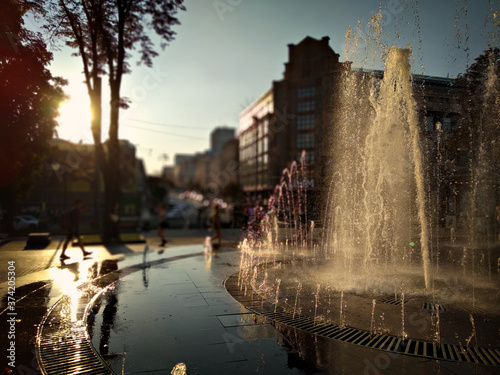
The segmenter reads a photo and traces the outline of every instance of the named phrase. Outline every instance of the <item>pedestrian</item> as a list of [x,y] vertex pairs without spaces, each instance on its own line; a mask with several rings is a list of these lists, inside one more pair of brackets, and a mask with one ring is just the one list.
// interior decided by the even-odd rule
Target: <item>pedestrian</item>
[[221,223],[220,212],[220,208],[219,204],[215,203],[214,204],[212,209],[211,220],[211,229],[215,230],[215,234],[216,235],[212,236],[211,241],[218,239],[218,247],[222,246],[221,245]]
[[164,229],[168,227],[168,223],[166,217],[166,211],[164,206],[161,202],[158,206],[158,234],[161,240],[161,242],[160,246],[164,246],[167,242],[167,241],[164,236]]
[[70,258],[65,253],[66,249],[74,237],[77,241],[78,245],[82,251],[83,257],[91,255],[91,252],[85,250],[79,232],[79,225],[80,211],[83,204],[81,200],[76,200],[73,207],[67,211],[63,215],[63,225],[66,230],[67,234],[66,239],[63,245],[62,252],[60,256],[62,260]]

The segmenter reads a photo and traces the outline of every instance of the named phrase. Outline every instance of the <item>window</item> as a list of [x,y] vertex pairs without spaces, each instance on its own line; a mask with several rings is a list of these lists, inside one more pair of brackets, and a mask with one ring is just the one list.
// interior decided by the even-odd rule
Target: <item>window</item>
[[[306,152],[306,156],[305,161],[306,161],[306,165],[310,165],[314,164],[314,159],[315,161],[314,155],[314,151],[308,151],[310,152]],[[302,154],[302,152],[298,152],[297,154],[297,158],[296,159],[299,165],[300,165]]]
[[314,133],[299,133],[297,136],[297,148],[313,148],[315,145],[315,137]]
[[311,87],[307,87],[299,88],[297,92],[297,97],[300,98],[304,98],[311,97],[315,96],[315,87],[313,86],[309,86]]
[[298,102],[298,104],[297,108],[298,112],[302,112],[313,111],[315,110],[315,101],[301,101],[303,102]]
[[447,131],[451,131],[451,118],[447,117],[444,117],[443,119],[442,130]]
[[268,174],[266,173],[265,172],[262,176],[262,181],[263,185],[265,185],[266,186],[269,182]]
[[300,130],[304,130],[313,129],[315,126],[315,118],[314,114],[309,114],[305,115],[299,115],[297,118],[297,129]]
[[426,130],[429,131],[433,131],[434,129],[434,120],[433,116],[427,116],[425,117],[426,125]]

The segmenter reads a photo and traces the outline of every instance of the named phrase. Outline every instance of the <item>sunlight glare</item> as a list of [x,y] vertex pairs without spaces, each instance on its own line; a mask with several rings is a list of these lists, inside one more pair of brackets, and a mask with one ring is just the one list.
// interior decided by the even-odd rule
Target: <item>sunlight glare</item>
[[59,109],[60,114],[58,118],[59,125],[57,128],[57,132],[60,138],[75,142],[83,141],[85,143],[91,143],[92,139],[90,127],[91,118],[90,101],[84,85],[74,86],[70,85],[64,89],[69,97],[69,98],[61,102]]
[[67,316],[71,322],[77,321],[78,302],[81,294],[77,287],[78,284],[75,281],[75,276],[72,272],[67,269],[52,268],[50,271],[51,277],[59,287],[63,295],[66,296],[66,301],[67,307],[64,309]]

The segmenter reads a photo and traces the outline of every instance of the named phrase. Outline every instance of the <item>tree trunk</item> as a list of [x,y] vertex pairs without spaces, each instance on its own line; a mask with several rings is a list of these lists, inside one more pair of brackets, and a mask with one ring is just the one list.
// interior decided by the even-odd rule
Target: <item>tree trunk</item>
[[[103,239],[107,239],[109,236],[110,230],[108,214],[108,207],[107,203],[108,199],[108,188],[111,179],[109,178],[111,167],[107,159],[101,140],[101,125],[102,121],[101,98],[101,81],[100,77],[94,77],[93,82],[93,88],[89,91],[92,111],[92,121],[91,128],[95,146],[96,166],[96,173],[102,173],[104,179],[105,193],[105,208],[102,220],[102,233]],[[95,206],[96,211],[98,211],[102,208]],[[97,185],[96,189],[101,189]]]
[[111,81],[110,86],[111,95],[110,104],[110,124],[107,155],[107,161],[108,167],[105,179],[105,211],[103,223],[104,227],[103,240],[108,243],[111,239],[113,226],[110,215],[113,210],[116,203],[120,204],[122,194],[121,190],[120,157],[120,148],[118,136],[119,108],[119,87]]

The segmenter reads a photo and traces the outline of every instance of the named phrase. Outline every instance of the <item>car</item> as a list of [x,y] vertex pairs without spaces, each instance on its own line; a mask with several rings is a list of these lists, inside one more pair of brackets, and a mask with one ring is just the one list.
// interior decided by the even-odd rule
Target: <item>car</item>
[[21,230],[27,228],[34,229],[38,227],[39,223],[38,219],[30,215],[17,215],[14,219],[13,225],[15,230]]

